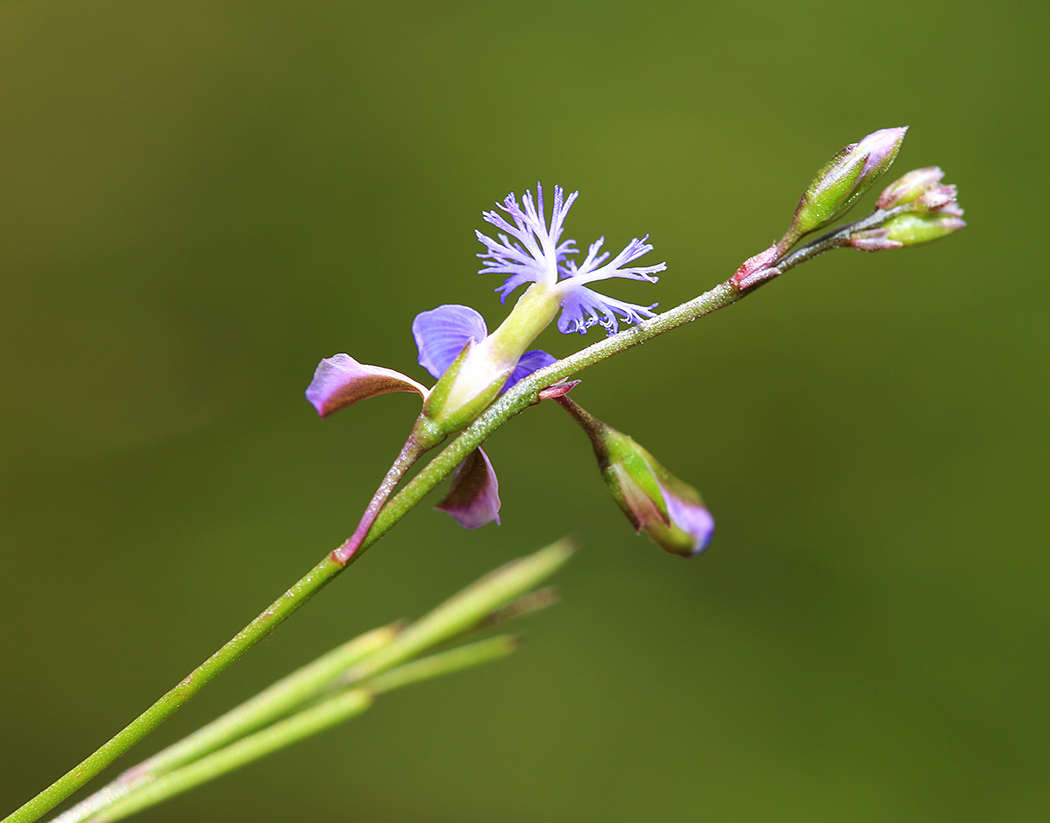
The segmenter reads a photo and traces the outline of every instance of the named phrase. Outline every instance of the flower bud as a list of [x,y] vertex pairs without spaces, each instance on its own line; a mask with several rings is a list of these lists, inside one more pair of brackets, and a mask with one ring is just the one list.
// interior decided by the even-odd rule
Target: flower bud
[[881,129],[866,136],[858,143],[849,145],[842,150],[817,174],[800,201],[791,228],[778,245],[784,251],[803,235],[827,225],[848,210],[862,194],[866,192],[889,167],[895,158],[908,127]]
[[911,171],[893,183],[882,192],[878,201],[878,208],[886,210],[903,205],[911,205],[910,211],[925,214],[942,210],[956,200],[957,192],[955,185],[942,185],[943,171],[937,167],[928,167]]
[[920,245],[940,238],[964,228],[966,224],[961,216],[963,212],[955,203],[932,214],[904,213],[890,219],[882,226],[886,231],[886,240],[905,246]]
[[638,532],[643,531],[665,551],[690,558],[702,551],[710,541],[715,522],[695,489],[667,472],[648,452],[631,438],[599,421],[566,396],[555,398],[578,422],[590,438],[604,479],[615,501]]

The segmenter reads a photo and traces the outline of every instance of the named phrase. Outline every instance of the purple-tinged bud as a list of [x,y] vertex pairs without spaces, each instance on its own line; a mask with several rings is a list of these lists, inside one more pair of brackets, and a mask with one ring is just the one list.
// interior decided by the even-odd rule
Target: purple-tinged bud
[[902,246],[913,246],[939,239],[965,227],[966,223],[962,218],[962,210],[954,203],[936,212],[925,214],[906,212],[890,219],[882,225],[886,232],[886,239],[898,243]]
[[800,201],[791,228],[778,245],[783,253],[801,236],[827,225],[846,212],[885,172],[894,161],[908,127],[880,129],[866,136],[859,143],[847,145],[817,174]]
[[885,189],[878,200],[878,208],[885,210],[904,205],[911,205],[910,211],[924,214],[940,211],[956,200],[957,192],[955,185],[944,185],[940,182],[945,174],[939,167],[928,167],[911,171]]
[[555,398],[578,422],[590,438],[604,479],[615,501],[639,533],[643,531],[664,550],[683,557],[690,557],[700,553],[708,544],[714,531],[714,521],[696,490],[672,475],[657,462],[650,453],[629,437],[599,421],[566,396]]

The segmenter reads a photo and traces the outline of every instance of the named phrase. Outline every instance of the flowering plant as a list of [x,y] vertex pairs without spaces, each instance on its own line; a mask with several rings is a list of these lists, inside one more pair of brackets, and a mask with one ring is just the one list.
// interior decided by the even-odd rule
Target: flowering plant
[[[452,475],[451,488],[437,507],[468,529],[499,521],[500,499],[495,471],[480,446],[496,429],[531,406],[547,400],[560,404],[591,440],[603,480],[631,525],[669,553],[692,558],[710,544],[715,522],[696,489],[674,476],[637,442],[587,413],[570,394],[579,383],[569,379],[586,367],[735,302],[807,260],[836,248],[881,251],[929,242],[965,227],[954,186],[942,185],[943,172],[933,167],[911,171],[883,191],[873,212],[858,221],[830,229],[887,170],[899,151],[906,128],[882,129],[843,149],[818,173],[801,198],[789,228],[778,242],[744,262],[729,279],[707,292],[662,314],[594,291],[596,282],[621,278],[655,282],[667,264],[636,265],[652,248],[646,235],[629,243],[614,256],[602,251],[604,237],[592,243],[581,261],[574,240],[563,239],[565,219],[577,198],[555,185],[549,219],[540,186],[518,198],[512,193],[483,218],[495,228],[495,238],[480,232],[482,272],[506,277],[496,289],[502,301],[525,286],[505,320],[491,334],[480,314],[465,305],[444,305],[418,314],[412,326],[421,365],[437,382],[430,389],[403,373],[338,354],[320,361],[305,395],[321,417],[365,399],[391,392],[413,392],[421,396],[421,412],[352,534],[231,640],[101,748],[2,822],[26,823],[40,818],[124,753],[355,561],[445,478]],[[507,637],[479,641],[429,655],[430,647],[551,602],[548,592],[527,593],[566,560],[570,549],[563,541],[488,576],[410,627],[385,627],[355,639],[296,672],[190,737],[130,770],[58,818],[66,822],[116,820],[366,710],[375,694],[504,655],[514,646]],[[584,333],[598,324],[608,337],[560,360],[531,345],[554,320],[561,333]],[[397,491],[408,469],[451,436],[455,438]],[[829,231],[813,240],[804,239],[823,228]]]

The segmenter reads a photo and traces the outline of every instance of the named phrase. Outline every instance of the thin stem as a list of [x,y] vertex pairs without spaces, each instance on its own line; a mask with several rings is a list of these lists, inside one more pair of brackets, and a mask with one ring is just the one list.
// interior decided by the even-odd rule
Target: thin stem
[[330,680],[395,639],[401,629],[394,624],[368,632],[345,643],[275,683],[262,692],[183,739],[123,773],[111,783],[54,819],[53,823],[78,823],[161,775],[175,770],[233,742],[276,720],[314,697]]
[[[508,638],[486,641],[410,663],[414,657],[441,643],[462,636],[511,616],[500,612],[506,609],[532,610],[550,602],[550,596],[531,590],[565,563],[572,554],[571,541],[561,540],[529,555],[513,561],[488,574],[452,596],[404,630],[390,626],[364,634],[313,661],[195,733],[121,775],[115,781],[55,819],[54,823],[117,818],[129,809],[148,806],[273,750],[269,746],[275,739],[286,745],[291,739],[283,732],[275,737],[271,733],[281,721],[310,716],[311,701],[333,697],[333,690],[344,691],[366,681],[372,695],[508,653],[514,643]],[[524,604],[519,601],[530,592],[541,595],[540,603]],[[298,728],[297,723],[280,725],[280,729]],[[259,729],[269,723],[276,724],[256,735]],[[116,805],[121,811],[115,816],[110,809]]]
[[[602,360],[730,304],[746,296],[729,280],[708,292],[669,311],[590,346],[525,378],[498,400],[373,516],[371,526],[360,525],[367,530],[363,537],[352,536],[316,566],[200,666],[99,749],[1,822],[32,823],[70,795],[157,727],[214,678],[283,622],[361,555],[407,513],[472,451],[503,423],[537,401],[540,390]],[[400,469],[396,462],[387,479],[394,478],[384,492],[385,480],[378,493],[388,494],[411,462]],[[406,443],[399,461],[411,457],[410,443]]]
[[297,610],[345,568],[327,556],[236,635],[179,683],[95,752],[5,819],[2,823],[29,823],[38,819],[100,772],[169,717],[200,690]]
[[601,437],[603,433],[603,425],[578,404],[565,394],[554,398],[553,399],[568,412],[591,437]]
[[359,715],[371,706],[375,695],[505,657],[516,649],[517,643],[513,636],[501,635],[408,663],[361,687],[341,692],[190,764],[164,775],[99,811],[89,819],[90,823],[110,823],[154,805]]
[[831,231],[797,249],[777,262],[774,267],[778,272],[782,273],[830,250],[847,245],[853,233],[877,226],[907,210],[903,205],[887,210],[877,209],[865,218]]
[[404,445],[401,452],[375,493],[353,534],[331,554],[332,560],[345,567],[364,540],[377,515],[403,475],[426,450],[419,442],[413,432]]
[[365,687],[342,693],[294,716],[255,733],[195,762],[163,776],[106,807],[90,818],[93,823],[117,820],[235,769],[278,749],[351,718],[365,711],[372,703],[372,693]]

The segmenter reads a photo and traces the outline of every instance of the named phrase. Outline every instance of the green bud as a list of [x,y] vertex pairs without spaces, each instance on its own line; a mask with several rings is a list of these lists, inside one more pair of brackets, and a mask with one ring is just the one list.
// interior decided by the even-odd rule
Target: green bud
[[966,223],[962,218],[963,210],[954,205],[930,214],[908,213],[901,214],[888,220],[883,226],[886,232],[886,239],[904,246],[920,245],[943,237],[965,227]]
[[928,167],[910,171],[893,183],[882,192],[878,201],[878,208],[887,210],[906,205],[909,211],[924,214],[943,210],[956,201],[957,191],[955,185],[945,185],[941,183],[945,173],[938,167]]
[[696,489],[670,474],[653,456],[630,437],[599,421],[566,396],[555,398],[578,422],[591,439],[602,475],[615,501],[638,532],[644,531],[655,543],[668,552],[687,557],[695,556],[707,546],[713,533],[714,521]]
[[847,211],[885,172],[894,161],[908,127],[881,129],[866,136],[858,143],[847,146],[823,167],[808,187],[799,204],[791,227],[778,246],[783,252],[802,236],[829,224]]

